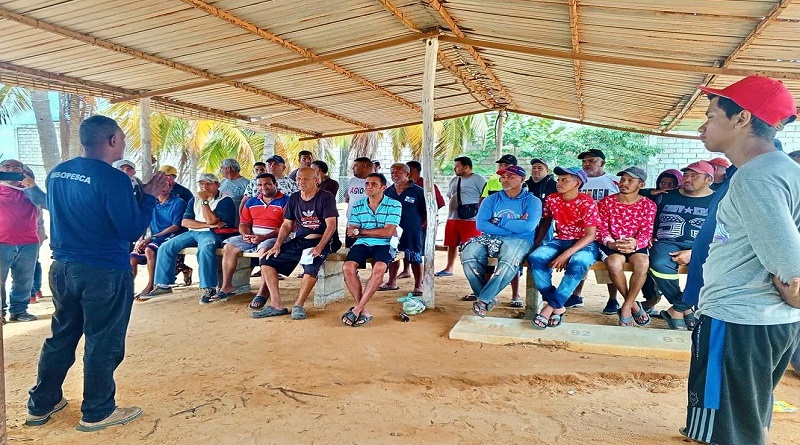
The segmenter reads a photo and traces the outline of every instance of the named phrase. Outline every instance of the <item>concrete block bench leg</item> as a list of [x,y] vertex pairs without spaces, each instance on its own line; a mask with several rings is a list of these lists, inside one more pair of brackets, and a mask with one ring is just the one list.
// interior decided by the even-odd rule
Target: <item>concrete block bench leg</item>
[[338,261],[325,261],[320,269],[318,276],[318,280],[315,286],[314,297],[313,303],[315,307],[323,307],[329,303],[335,301],[344,297],[344,292],[345,286],[342,266],[344,262]]
[[536,288],[533,277],[528,268],[524,268],[523,272],[526,277],[526,288],[525,292],[526,296],[526,302],[525,319],[532,320],[539,311],[539,310],[542,305],[542,301],[541,296]]
[[[237,259],[237,264],[232,279],[232,285],[236,294],[250,293],[251,291],[250,277],[253,267],[251,263],[252,258],[239,256]],[[222,282],[222,275],[221,257],[218,257],[218,286],[221,286]]]

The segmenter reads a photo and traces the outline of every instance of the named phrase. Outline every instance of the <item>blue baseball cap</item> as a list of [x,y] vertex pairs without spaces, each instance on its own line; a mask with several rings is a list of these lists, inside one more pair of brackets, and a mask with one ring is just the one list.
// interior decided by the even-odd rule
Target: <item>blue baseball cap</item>
[[562,167],[558,166],[553,169],[554,174],[559,175],[570,175],[578,177],[581,180],[582,184],[586,184],[588,181],[588,177],[585,171],[580,167]]
[[265,161],[266,163],[275,162],[281,164],[285,164],[285,162],[284,158],[278,155],[274,155],[270,157]]

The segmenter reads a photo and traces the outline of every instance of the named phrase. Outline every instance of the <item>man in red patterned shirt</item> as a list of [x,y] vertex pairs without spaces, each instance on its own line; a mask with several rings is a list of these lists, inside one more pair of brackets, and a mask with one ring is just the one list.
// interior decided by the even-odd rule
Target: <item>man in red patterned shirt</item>
[[[638,194],[644,186],[647,178],[645,171],[637,167],[630,167],[616,174],[620,177],[619,184],[620,193],[605,197],[598,202],[598,211],[601,223],[597,228],[596,239],[611,280],[624,297],[623,306],[617,311],[620,326],[646,325],[650,323],[650,317],[635,300],[644,285],[649,267],[649,259],[647,248],[652,238],[655,217],[657,208],[653,201]],[[626,261],[632,265],[633,271],[629,284],[622,268]]]
[[[557,192],[546,197],[542,218],[537,230],[535,246],[539,244],[546,234],[552,221],[555,220],[556,233],[553,239],[543,243],[530,254],[528,260],[532,274],[538,290],[546,304],[532,322],[534,328],[542,329],[559,326],[566,311],[564,304],[586,273],[588,269],[598,258],[598,245],[594,242],[597,227],[600,223],[596,204],[592,197],[578,191],[587,181],[587,174],[579,167],[565,168],[557,167],[553,170],[557,177]],[[552,270],[566,271],[558,287],[552,285]]]

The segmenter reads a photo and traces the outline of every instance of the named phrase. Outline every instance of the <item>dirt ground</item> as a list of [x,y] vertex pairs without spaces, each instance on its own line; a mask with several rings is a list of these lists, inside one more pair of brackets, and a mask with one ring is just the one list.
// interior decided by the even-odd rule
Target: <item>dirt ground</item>
[[[456,276],[436,279],[436,307],[403,324],[397,316],[403,291],[379,293],[371,304],[376,318],[370,326],[355,329],[342,326],[339,319],[350,303],[345,299],[322,309],[309,308],[309,319],[295,322],[286,317],[254,321],[246,306],[252,295],[240,295],[226,302],[201,307],[196,284],[165,297],[134,305],[127,346],[127,357],[116,373],[118,404],[142,406],[145,415],[132,423],[96,433],[75,432],[82,391],[82,350],[63,387],[70,404],[44,427],[25,427],[27,391],[35,381],[37,358],[43,340],[49,333],[50,299],[30,307],[42,319],[36,322],[8,324],[4,328],[9,443],[64,444],[485,444],[685,444],[677,431],[684,421],[687,362],[584,354],[526,344],[502,346],[448,340],[448,333],[461,316],[470,313],[469,303],[459,301],[469,288],[458,266]],[[600,314],[606,289],[589,281],[585,292],[587,307],[568,311],[565,322],[615,323],[616,318]],[[772,439],[773,444],[800,444],[800,413],[774,415]],[[776,398],[800,406],[800,379],[788,372],[776,392]],[[291,277],[282,282],[286,301],[296,295],[299,279]],[[514,316],[514,311],[498,307],[492,316]],[[400,280],[405,293],[411,290],[411,280]],[[501,295],[501,301],[509,301],[509,289]],[[659,320],[648,329],[664,328]],[[136,290],[144,286],[140,275]],[[442,252],[436,262],[444,264]]]

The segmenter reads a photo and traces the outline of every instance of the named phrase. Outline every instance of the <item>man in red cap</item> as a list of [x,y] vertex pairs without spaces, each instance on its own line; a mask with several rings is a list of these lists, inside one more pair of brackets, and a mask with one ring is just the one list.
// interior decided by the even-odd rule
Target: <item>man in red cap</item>
[[684,435],[704,443],[735,444],[767,444],[773,401],[772,393],[781,378],[800,339],[800,275],[800,167],[783,153],[775,149],[775,133],[796,118],[797,110],[793,97],[780,81],[752,75],[721,90],[699,87],[711,100],[706,112],[707,120],[699,129],[701,139],[709,151],[722,153],[739,169],[730,182],[728,193],[719,204],[715,234],[704,269],[705,284],[700,293],[698,305],[700,315],[693,336],[688,386],[688,407]]
[[711,164],[714,170],[714,178],[713,182],[709,187],[714,191],[716,191],[726,179],[727,169],[731,165],[729,161],[722,157],[717,157],[708,161],[709,164]]
[[650,268],[649,279],[641,291],[645,298],[644,309],[650,311],[658,302],[663,294],[679,314],[673,317],[671,311],[660,311],[671,329],[687,329],[682,315],[693,316],[690,305],[682,305],[678,269],[682,265],[687,265],[690,259],[693,242],[707,215],[713,192],[709,187],[713,180],[714,169],[707,161],[697,161],[680,170],[683,174],[681,187],[659,195],[655,199],[657,205],[655,242],[650,250]]

